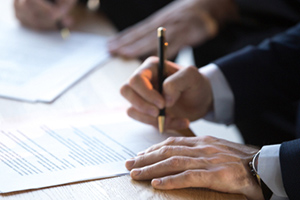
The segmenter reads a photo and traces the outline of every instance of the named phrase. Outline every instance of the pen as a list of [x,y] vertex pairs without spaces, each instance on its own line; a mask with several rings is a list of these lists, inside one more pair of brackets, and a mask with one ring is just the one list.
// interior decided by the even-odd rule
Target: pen
[[[56,26],[57,28],[60,32],[62,38],[64,39],[68,38],[70,34],[70,30],[63,25],[61,20],[57,20],[56,22]],[[46,0],[49,2],[54,4],[56,1],[57,0]]]
[[[166,48],[165,41],[165,33],[166,29],[162,27],[160,27],[157,29],[158,45],[158,54],[159,58],[158,71],[158,90],[160,94],[163,94],[163,88],[164,74],[165,56],[165,46]],[[165,110],[164,108],[160,110],[158,118],[158,122],[159,132],[162,133],[163,133],[164,129],[165,117]]]

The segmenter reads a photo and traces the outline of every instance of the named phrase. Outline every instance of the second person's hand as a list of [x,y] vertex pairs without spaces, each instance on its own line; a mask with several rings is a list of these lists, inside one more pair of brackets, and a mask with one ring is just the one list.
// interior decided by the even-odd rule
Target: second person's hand
[[157,73],[158,57],[149,57],[142,65],[132,76],[128,82],[121,89],[121,94],[131,103],[131,107],[128,110],[128,115],[137,120],[157,127],[157,117],[159,113],[159,109],[166,108],[166,114],[165,129],[179,130],[188,128],[190,122],[198,119],[204,116],[207,112],[211,110],[213,106],[213,101],[212,90],[208,79],[201,74],[196,67],[190,66],[192,67],[183,68],[172,62],[166,61],[165,70],[167,78],[165,80],[163,84],[163,96],[157,90]]
[[27,27],[39,30],[43,30],[56,29],[57,25],[56,24],[59,19],[64,27],[70,27],[72,24],[72,19],[69,15],[69,12],[76,2],[76,0],[55,0],[55,3],[48,0],[14,0],[15,15],[22,24]]
[[188,46],[193,46],[198,45],[215,36],[218,32],[220,26],[225,22],[236,18],[237,14],[236,5],[230,0],[187,0],[183,1],[175,1],[155,13],[149,17],[133,26],[126,29],[111,39],[108,44],[108,47],[111,54],[131,58],[141,58],[143,59],[156,54],[157,44],[156,29],[161,26],[165,27],[167,30],[166,35],[167,41],[171,45],[167,52],[167,58],[170,59],[174,58],[181,48]]

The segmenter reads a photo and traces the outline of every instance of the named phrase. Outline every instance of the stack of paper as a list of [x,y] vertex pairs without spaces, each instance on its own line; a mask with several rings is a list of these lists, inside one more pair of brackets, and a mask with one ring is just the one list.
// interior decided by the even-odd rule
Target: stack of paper
[[109,55],[106,49],[106,38],[100,36],[84,33],[72,32],[69,38],[63,40],[58,32],[38,32],[26,29],[18,25],[12,27],[1,23],[0,28],[0,96],[3,97],[32,102],[40,101],[43,102],[51,102],[77,81],[101,63],[107,60]]
[[[162,141],[172,134],[161,134],[152,127],[130,119],[121,115],[115,115],[101,119],[101,124],[93,124],[101,118],[95,118],[91,119],[85,116],[82,120],[74,121],[70,124],[64,124],[61,119],[59,123],[47,123],[40,126],[36,126],[11,130],[0,130],[0,193],[39,188],[79,181],[95,179],[129,173],[125,166],[125,160],[135,156],[141,151],[152,145]],[[89,125],[83,125],[85,120],[92,123]]]

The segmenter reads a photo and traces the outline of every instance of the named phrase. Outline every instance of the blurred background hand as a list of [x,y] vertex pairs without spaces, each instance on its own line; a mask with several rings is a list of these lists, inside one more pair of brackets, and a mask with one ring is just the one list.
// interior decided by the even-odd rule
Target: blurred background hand
[[18,19],[23,25],[34,29],[41,30],[45,30],[56,29],[57,27],[56,23],[60,20],[60,21],[64,27],[70,27],[72,24],[72,19],[70,15],[69,16],[69,11],[72,9],[76,2],[76,0],[57,0],[53,1],[47,0],[15,0],[14,2],[15,14]]
[[156,31],[158,27],[162,26],[166,28],[166,40],[171,44],[167,51],[167,58],[170,59],[174,58],[181,48],[188,46],[192,46],[200,44],[213,37],[218,33],[219,27],[226,20],[234,18],[237,14],[235,4],[230,0],[186,0],[184,1],[174,1],[151,16],[135,25],[126,29],[111,39],[108,44],[111,54],[131,58],[140,58],[144,59],[151,55],[156,55],[157,44]]

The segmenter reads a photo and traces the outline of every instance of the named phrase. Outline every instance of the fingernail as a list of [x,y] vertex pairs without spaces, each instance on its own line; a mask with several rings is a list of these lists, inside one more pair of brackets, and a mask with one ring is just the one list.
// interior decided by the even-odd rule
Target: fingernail
[[137,169],[133,170],[132,169],[131,175],[135,177],[141,174],[141,170]]
[[152,181],[152,185],[156,186],[161,184],[162,183],[161,179],[153,179]]
[[145,152],[143,151],[141,152],[140,152],[136,155],[140,156],[145,154]]
[[127,169],[132,169],[133,166],[135,162],[135,160],[136,159],[132,158],[127,160],[126,161],[125,165]]

